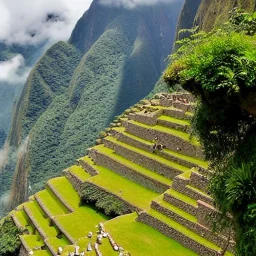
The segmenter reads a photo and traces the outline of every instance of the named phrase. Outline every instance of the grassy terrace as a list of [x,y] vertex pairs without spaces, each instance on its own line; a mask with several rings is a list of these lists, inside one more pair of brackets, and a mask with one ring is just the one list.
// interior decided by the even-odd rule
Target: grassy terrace
[[42,208],[46,208],[50,216],[62,215],[63,214],[69,213],[69,211],[61,202],[49,188],[39,192],[36,194],[36,198],[40,200],[40,201],[44,207]]
[[161,206],[177,214],[178,215],[179,215],[185,219],[189,220],[191,222],[195,223],[197,222],[197,218],[194,216],[179,208],[169,203],[164,201],[163,199],[163,195],[160,196],[160,197],[154,200],[154,201],[158,202]]
[[32,255],[37,256],[52,256],[52,254],[47,250],[37,250],[33,251],[35,253]]
[[[126,201],[132,204],[141,209],[147,209],[150,205],[150,201],[159,195],[157,193],[142,186],[127,179],[108,169],[97,165],[93,165],[93,169],[94,168],[101,173],[89,179],[89,181],[117,195],[122,198]],[[88,161],[89,165],[91,163]]]
[[27,215],[24,210],[18,210],[20,211],[15,211],[13,214],[15,217],[24,228],[28,226],[29,225],[30,225],[28,216]]
[[178,192],[173,189],[171,189],[166,192],[166,193],[170,194],[170,195],[179,200],[186,203],[191,205],[192,206],[197,207],[197,201],[183,194]]
[[206,197],[210,198],[210,196],[205,193],[201,190],[190,185],[187,185],[186,187],[196,192],[197,193],[198,193]]
[[[89,252],[87,252],[87,247],[90,241],[92,245],[93,245],[96,240],[96,236],[94,235],[92,239],[89,239],[85,237],[78,240],[77,244],[80,248],[79,252],[86,252],[85,256],[86,255],[96,256],[95,255],[95,251]],[[102,254],[108,256],[118,256],[119,253],[114,251],[112,248],[112,247],[107,238],[103,239],[103,244],[101,245],[99,245],[99,249]],[[70,253],[74,252],[74,247],[73,245],[71,246],[66,246],[63,251],[62,255],[67,255]]]
[[200,159],[193,157],[192,157],[178,153],[174,151],[167,149],[165,149],[162,151],[170,155],[171,156],[187,161],[202,167],[206,169],[208,168],[209,163]]
[[39,247],[44,246],[44,243],[40,238],[39,239],[37,235],[23,235],[19,237],[21,238],[21,239],[26,245],[30,250],[33,250],[34,247]]
[[147,211],[148,214],[160,220],[165,223],[169,226],[195,241],[213,250],[219,251],[220,249],[220,248],[206,239],[200,236],[189,229],[180,224],[164,215],[152,209],[151,209]]
[[78,241],[81,237],[87,236],[88,232],[92,231],[92,232],[96,231],[96,230],[95,226],[99,224],[101,222],[103,222],[107,220],[106,216],[98,212],[94,209],[88,206],[83,206],[76,209],[73,213],[66,215],[62,216],[58,216],[54,219],[60,229],[68,233],[72,237],[74,241]]
[[68,167],[69,172],[73,174],[79,178],[82,182],[86,181],[87,179],[91,177],[89,173],[85,172],[85,170],[80,166],[75,165],[73,166],[69,168]]
[[49,183],[59,195],[61,198],[63,200],[70,206],[74,209],[79,207],[80,202],[80,198],[78,194],[73,187],[66,177],[57,177],[59,178],[52,179],[48,181],[48,185]]
[[55,237],[58,235],[58,231],[56,227],[54,226],[50,226],[50,221],[45,215],[45,214],[41,208],[36,201],[32,201],[25,204],[26,211],[28,212],[29,217],[30,217],[32,222],[36,225],[36,224],[43,230],[44,234],[48,237]]
[[105,227],[107,231],[113,236],[117,244],[122,247],[126,250],[132,255],[149,256],[149,255],[174,256],[196,256],[197,254],[184,247],[175,241],[165,236],[159,232],[152,228],[142,223],[140,223],[135,220],[137,217],[136,213],[122,216],[109,221],[105,223]]
[[170,135],[175,136],[192,144],[196,146],[200,146],[199,142],[194,138],[191,138],[189,134],[181,131],[179,131],[175,129],[165,127],[160,125],[152,126],[147,125],[133,120],[130,120],[129,123],[131,123],[137,126],[147,129],[151,129],[155,131],[158,131],[163,132]]
[[104,145],[100,145],[93,148],[97,150],[97,151],[109,157],[115,161],[128,167],[136,172],[140,173],[153,179],[163,183],[169,186],[171,186],[172,182],[171,180],[154,172],[149,170],[130,161],[116,154],[115,153],[114,151],[108,148],[107,149]]
[[48,243],[50,247],[51,246],[52,249],[57,252],[58,248],[61,247],[63,248],[64,247],[70,244],[69,240],[68,239],[64,237],[60,239],[59,239],[56,237],[51,237],[53,238],[48,238],[46,241],[47,245]]
[[115,143],[116,144],[121,146],[131,151],[135,152],[140,155],[147,157],[158,162],[162,164],[167,165],[173,168],[182,172],[189,170],[189,168],[178,164],[174,162],[167,160],[161,157],[154,154],[155,153],[150,153],[141,149],[134,147],[122,142],[119,142],[116,138],[109,136],[105,138],[105,139]]
[[184,126],[190,126],[190,122],[185,120],[183,120],[176,118],[168,116],[163,115],[159,117],[158,120],[166,121],[172,123],[173,123]]

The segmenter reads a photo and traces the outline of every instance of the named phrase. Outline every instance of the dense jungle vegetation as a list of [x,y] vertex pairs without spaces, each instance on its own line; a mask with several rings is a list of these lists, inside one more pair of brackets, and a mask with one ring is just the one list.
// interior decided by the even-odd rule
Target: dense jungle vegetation
[[[256,13],[251,14],[238,10],[234,10],[229,21],[220,28],[207,33],[201,32],[196,33],[196,28],[190,31],[193,35],[189,38],[176,43],[182,44],[178,51],[170,57],[172,62],[163,76],[169,85],[181,84],[183,88],[194,94],[198,100],[196,112],[192,121],[195,134],[199,139],[205,150],[207,160],[210,160],[212,173],[210,180],[210,191],[215,201],[217,208],[221,211],[223,220],[218,223],[232,224],[235,230],[235,235],[237,255],[251,256],[256,255],[255,243],[256,239],[256,111],[255,99],[256,85],[256,51],[255,47],[256,37]],[[227,216],[232,213],[232,218]],[[223,224],[220,228],[224,228]]]

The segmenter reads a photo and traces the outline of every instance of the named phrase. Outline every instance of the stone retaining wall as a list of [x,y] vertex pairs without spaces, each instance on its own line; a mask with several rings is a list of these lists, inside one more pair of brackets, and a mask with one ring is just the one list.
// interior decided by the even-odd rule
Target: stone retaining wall
[[189,133],[190,131],[191,133],[191,129],[189,125],[183,125],[170,122],[165,120],[159,119],[157,120],[157,124],[170,128],[171,128],[185,132]]
[[90,152],[90,156],[92,157],[94,161],[97,165],[104,166],[109,169],[130,180],[131,180],[157,192],[162,193],[171,187],[171,183],[169,187],[167,185],[155,180],[152,178],[144,175],[112,159],[109,156],[97,151],[98,150],[91,150]]
[[74,174],[70,172],[68,171],[70,170],[64,170],[63,173],[65,176],[69,181],[77,192],[81,191],[83,185],[83,181],[82,181]]
[[156,151],[156,154],[168,160],[173,161],[181,165],[185,166],[189,168],[193,168],[198,166],[197,165],[188,161],[181,159],[171,155],[166,152],[164,151],[166,150],[158,150],[160,151]]
[[163,113],[165,114],[163,115],[165,115],[177,118],[183,120],[191,120],[191,116],[185,114],[185,112],[181,110],[177,109],[178,110],[172,109],[165,109]]
[[[100,173],[89,164],[86,162],[82,160],[84,159],[79,159],[78,162],[83,169],[92,176],[95,176],[99,174]],[[89,150],[88,153],[90,152]]]
[[[113,193],[98,185],[89,181],[88,181],[84,184],[83,193],[80,193],[80,197],[84,196],[86,197],[85,191],[89,188],[89,189],[92,188],[96,191],[99,191],[99,194],[101,194],[101,198],[100,199],[104,198],[106,196],[110,195],[122,204],[122,209],[120,214],[122,215],[131,213],[136,211],[137,212],[141,211],[142,209],[139,208],[134,205],[133,205],[122,198],[114,193]],[[87,199],[90,200],[90,198]]]
[[157,110],[153,112],[149,112],[151,111],[145,109],[145,110],[142,111],[135,114],[136,115],[129,116],[131,119],[136,121],[142,123],[146,124],[150,126],[153,126],[157,124],[157,120],[159,116],[161,116],[163,111],[161,110]]
[[115,152],[119,155],[120,155],[133,162],[148,169],[158,173],[168,178],[172,179],[178,175],[182,173],[182,172],[178,170],[171,167],[170,165],[161,163],[144,155],[138,153],[121,146],[121,145],[116,144],[115,147]]
[[120,141],[124,143],[128,144],[141,149],[149,152],[153,152],[153,142],[152,145],[141,142],[130,137],[125,135],[126,134],[122,134],[118,137],[118,141]]
[[198,173],[194,172],[193,171],[190,178],[190,182],[191,186],[192,186],[201,190],[205,192],[206,194],[208,190],[209,181],[206,177]]
[[28,255],[29,252],[24,246],[22,243],[21,245],[19,253],[19,256],[28,256],[29,254]]
[[196,222],[192,222],[173,212],[166,208],[162,206],[158,203],[154,201],[152,201],[151,208],[163,214],[177,222],[186,227],[200,236],[203,237],[208,240],[220,247],[223,247],[226,243],[226,239],[223,238],[214,233],[209,229],[201,225]]
[[187,185],[189,184],[189,179],[186,178],[182,176],[178,176],[176,177],[175,177],[173,181],[172,188],[177,191],[182,193],[182,192],[186,186]]
[[126,131],[136,136],[144,139],[149,141],[153,141],[157,136],[159,143],[163,143],[166,147],[172,150],[177,151],[177,147],[179,149],[179,153],[186,155],[203,159],[203,153],[201,148],[197,146],[190,144],[190,142],[170,134],[164,132],[149,128],[145,128],[137,125],[130,122],[126,122]]
[[197,207],[191,205],[178,199],[167,193],[165,193],[164,196],[164,200],[169,203],[170,203],[183,210],[187,212],[192,215],[196,216],[197,212]]
[[169,226],[165,223],[144,212],[142,213],[141,213],[137,219],[137,220],[150,226],[162,233],[168,237],[174,239],[184,246],[190,249],[198,254],[202,256],[220,256],[220,253],[216,251],[210,249],[203,245],[198,243],[185,235]]

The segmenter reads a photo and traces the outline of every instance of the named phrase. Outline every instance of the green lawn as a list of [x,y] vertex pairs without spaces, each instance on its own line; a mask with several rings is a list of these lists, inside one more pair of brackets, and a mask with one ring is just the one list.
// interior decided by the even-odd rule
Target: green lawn
[[69,213],[69,211],[54,194],[48,187],[46,190],[41,191],[36,194],[37,197],[48,211],[50,215],[51,216],[55,216],[64,214]]
[[156,180],[169,186],[171,186],[172,182],[171,180],[155,172],[149,170],[130,161],[116,154],[115,153],[114,151],[108,148],[107,149],[104,145],[100,145],[93,148],[95,148],[95,149],[103,154],[104,154],[113,159],[113,160],[118,162],[137,172]]
[[193,157],[192,157],[178,153],[169,149],[164,149],[163,151],[168,154],[170,155],[186,161],[189,162],[193,163],[202,167],[206,169],[208,168],[209,163],[206,161],[204,161],[200,159]]
[[33,251],[35,253],[32,255],[37,256],[52,256],[52,254],[47,250],[37,250]]
[[171,195],[175,198],[181,201],[191,205],[195,207],[197,207],[197,201],[183,194],[178,192],[173,189],[171,189],[166,192],[167,193]]
[[55,178],[48,181],[48,184],[51,184],[54,188],[54,190],[58,192],[62,199],[70,206],[74,209],[78,208],[80,203],[80,198],[78,194],[73,187],[66,177],[57,177],[59,178]]
[[91,175],[84,170],[81,166],[73,165],[75,166],[73,166],[67,169],[76,176],[83,182],[87,180],[87,179],[91,177]]
[[176,118],[168,116],[163,115],[159,117],[158,120],[161,120],[166,121],[172,123],[178,124],[184,126],[190,126],[190,122],[186,120],[183,120]]
[[35,247],[40,247],[44,245],[44,242],[40,239],[38,239],[38,236],[34,235],[22,235],[21,238],[27,246],[29,248],[32,250]]
[[119,141],[116,138],[109,136],[105,138],[105,139],[115,143],[116,144],[121,146],[129,150],[137,153],[138,154],[142,155],[158,162],[162,164],[167,165],[176,169],[182,172],[184,172],[190,169],[191,168],[186,167],[158,156],[157,155],[143,150]]
[[29,225],[29,219],[27,215],[24,210],[17,210],[19,211],[15,211],[13,214],[15,217],[24,228],[28,225]]
[[32,201],[34,202],[28,202],[25,206],[29,213],[29,215],[34,221],[43,231],[47,237],[55,237],[58,235],[58,231],[56,227],[54,226],[50,226],[50,220],[47,218],[46,218],[45,214],[41,208],[36,201]]
[[173,212],[190,221],[191,222],[195,223],[197,222],[197,218],[194,216],[179,208],[163,200],[163,195],[162,195],[156,199],[154,200],[157,202],[162,206],[167,209]]
[[139,208],[142,209],[147,209],[150,205],[151,200],[160,195],[155,192],[144,187],[127,179],[108,169],[97,165],[93,165],[94,168],[100,172],[100,174],[89,179],[89,181],[115,194]]
[[95,226],[99,224],[101,222],[103,222],[107,220],[106,216],[98,212],[94,209],[88,206],[82,206],[77,209],[71,214],[70,214],[63,216],[57,216],[55,219],[56,223],[63,229],[76,241],[80,238],[86,236],[90,231],[95,232],[96,230]]
[[70,243],[67,238],[63,237],[64,238],[58,239],[57,237],[53,237],[48,239],[47,238],[47,243],[50,245],[53,250],[57,252],[58,248],[60,247],[64,248],[66,246],[70,244]]
[[127,215],[111,220],[104,224],[106,229],[115,240],[118,245],[123,247],[126,250],[132,255],[147,256],[153,256],[157,255],[166,256],[196,256],[197,254],[184,247],[175,241],[165,236],[159,232],[152,228],[142,223],[135,221],[137,214],[135,213]]

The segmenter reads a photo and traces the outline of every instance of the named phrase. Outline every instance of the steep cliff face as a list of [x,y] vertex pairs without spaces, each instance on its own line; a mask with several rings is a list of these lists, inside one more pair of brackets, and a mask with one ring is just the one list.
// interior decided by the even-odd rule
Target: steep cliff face
[[9,138],[10,144],[14,147],[19,146],[26,136],[30,135],[30,144],[25,162],[25,170],[30,170],[28,178],[33,192],[42,187],[47,179],[59,174],[61,170],[72,163],[76,158],[85,154],[85,149],[93,145],[98,135],[113,119],[116,115],[120,114],[128,107],[134,104],[149,93],[158,79],[165,66],[164,60],[170,52],[175,35],[176,25],[182,2],[139,7],[132,9],[118,7],[102,6],[97,0],[92,3],[91,7],[78,22],[68,43],[60,42],[47,51],[31,72],[16,108],[11,132]]
[[20,56],[24,62],[18,70],[18,74],[12,74],[10,78],[1,77],[0,82],[0,148],[2,147],[7,137],[11,125],[12,111],[14,102],[17,100],[24,85],[25,81],[21,78],[28,69],[33,66],[43,53],[44,51],[45,42],[41,44],[35,46],[31,46],[7,45],[0,42],[0,59],[1,67],[12,60],[12,58],[17,58],[17,56]]
[[203,30],[207,32],[211,30],[212,28],[220,26],[223,22],[227,21],[229,17],[229,11],[236,7],[242,8],[243,9],[247,11],[251,11],[255,10],[256,1],[254,0],[239,0],[235,1],[231,0],[225,0],[225,4],[223,4],[223,1],[217,0],[202,0],[197,13],[195,20],[195,25],[199,25],[199,29]]
[[[217,27],[223,23],[223,22],[227,21],[230,16],[229,11],[236,7],[238,7],[250,12],[255,10],[256,6],[256,0],[225,0],[225,2],[218,0],[186,0],[181,13],[178,24],[177,28],[177,32],[182,29],[189,29],[194,26],[198,26],[200,30],[208,32],[215,27]],[[180,35],[177,34],[177,38],[181,39],[189,35],[185,33]]]

